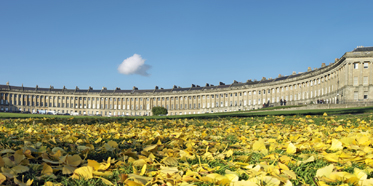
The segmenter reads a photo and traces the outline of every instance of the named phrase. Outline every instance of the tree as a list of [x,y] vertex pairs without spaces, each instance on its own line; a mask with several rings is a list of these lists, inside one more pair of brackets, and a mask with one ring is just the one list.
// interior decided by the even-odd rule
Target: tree
[[163,107],[153,107],[152,110],[153,116],[163,115],[167,115],[168,113],[167,109]]

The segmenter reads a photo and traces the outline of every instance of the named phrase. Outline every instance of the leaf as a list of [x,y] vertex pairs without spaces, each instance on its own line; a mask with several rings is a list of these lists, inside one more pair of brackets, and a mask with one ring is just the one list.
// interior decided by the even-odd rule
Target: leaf
[[5,164],[7,167],[11,167],[15,166],[15,162],[10,159],[11,158],[5,157],[4,156],[3,160]]
[[41,172],[41,174],[45,175],[49,175],[53,174],[53,169],[48,164],[44,163],[43,168]]
[[99,170],[99,169],[101,165],[101,164],[94,160],[92,160],[88,159],[88,166],[90,166],[95,170]]
[[258,186],[257,184],[251,181],[233,181],[235,182],[231,182],[230,185],[231,186]]
[[100,136],[94,143],[96,144],[101,142],[102,140],[102,138]]
[[184,150],[180,150],[180,155],[181,159],[185,159],[183,158],[187,159],[191,159],[191,160],[195,159],[195,158],[194,154]]
[[329,165],[324,167],[317,170],[315,177],[329,177],[332,172],[334,168],[334,165],[332,164]]
[[1,172],[0,174],[0,186],[5,180],[6,182],[6,178]]
[[29,179],[26,183],[24,183],[21,181],[15,178],[14,179],[14,183],[18,184],[20,186],[31,186],[33,182],[34,181]]
[[315,160],[314,156],[310,156],[309,158],[303,161],[299,161],[297,162],[297,166],[301,165],[299,164],[304,164],[315,161]]
[[231,157],[233,154],[234,153],[232,149],[230,149],[227,151],[223,153],[227,156],[225,157]]
[[79,179],[83,178],[85,179],[89,179],[93,178],[93,168],[89,166],[83,166],[85,167],[81,167],[77,169],[76,169],[71,177],[74,179]]
[[102,147],[107,151],[113,151],[116,149],[114,148],[108,144],[106,142]]
[[[343,182],[352,178],[356,178],[355,175],[351,174],[347,172],[333,172],[329,175],[329,179],[332,181],[339,181]],[[325,179],[324,177],[325,181],[329,181],[326,177]]]
[[54,147],[52,150],[52,151],[54,154],[58,151],[63,152],[61,153],[66,153],[66,151],[62,148],[58,147]]
[[140,160],[136,160],[132,162],[133,164],[133,166],[139,167],[140,166],[141,167],[146,164],[148,163],[143,159],[138,159]]
[[109,157],[107,161],[108,162],[105,162],[101,163],[99,168],[97,169],[100,170],[106,170],[110,167],[111,163],[111,157]]
[[231,183],[233,181],[238,181],[239,180],[239,176],[236,174],[225,174],[225,177],[227,177]]
[[256,151],[260,152],[264,154],[267,154],[268,152],[268,150],[267,150],[263,139],[260,138],[259,140],[254,142],[253,146],[253,150]]
[[127,186],[141,186],[144,184],[140,184],[131,180],[127,180],[126,183]]
[[342,150],[343,149],[342,142],[340,142],[340,141],[336,139],[332,139],[332,144],[330,148],[329,149],[329,150],[334,151]]
[[146,151],[151,151],[155,149],[158,145],[156,143],[155,145],[151,145],[147,146],[142,150]]
[[5,149],[1,151],[0,150],[0,154],[7,153],[14,153],[15,151],[11,149]]
[[289,143],[287,147],[286,153],[287,152],[289,154],[295,154],[296,152],[296,148],[294,144],[293,143]]
[[5,163],[2,157],[0,155],[0,167],[4,167]]
[[278,167],[283,170],[289,170],[288,166],[286,166],[286,165],[279,162],[278,163]]
[[134,174],[128,174],[128,177],[131,178],[135,179],[139,181],[143,184],[145,185],[150,181],[152,180],[152,177],[147,177]]
[[144,175],[147,169],[147,165],[145,164],[142,168],[140,174],[142,177]]
[[329,153],[331,154],[327,154],[323,155],[324,159],[325,159],[330,162],[338,162],[339,161],[339,157],[334,153]]
[[209,174],[204,178],[208,178],[205,180],[208,181],[212,183],[218,184],[222,184],[224,185],[230,182],[228,178],[227,177],[216,173],[211,173],[213,174]]
[[64,167],[62,169],[62,174],[72,174],[76,169],[77,168],[68,165],[64,165]]
[[14,161],[17,166],[21,161],[25,159],[25,154],[24,156],[23,151],[24,150],[21,149],[17,150],[14,154]]
[[176,167],[165,167],[161,166],[160,168],[160,172],[166,174],[170,174],[170,175],[178,172],[178,168]]
[[21,165],[18,165],[12,168],[12,170],[16,173],[21,173],[29,171],[29,167]]
[[266,149],[266,147],[264,143],[264,140],[263,139],[259,139],[259,140],[254,142],[253,146],[253,150],[258,151],[265,149]]
[[160,161],[169,166],[174,166],[178,165],[178,161],[177,158],[173,157],[166,157]]
[[52,156],[54,159],[59,160],[62,155],[62,152],[59,150],[57,150]]
[[106,179],[101,177],[94,176],[94,178],[98,178],[101,179],[102,182],[107,185],[115,185],[113,183]]
[[282,171],[283,173],[289,176],[292,180],[296,180],[296,174],[291,170],[286,170]]
[[119,177],[118,183],[123,183],[128,179],[128,175],[126,174],[120,174]]
[[18,175],[16,174],[18,173],[16,173],[12,170],[8,168],[2,167],[1,168],[2,174],[6,176],[8,178],[12,178]]
[[111,146],[113,148],[117,148],[118,146],[117,142],[113,141],[109,141],[107,144]]
[[282,186],[293,186],[292,182],[289,180],[287,180],[285,184]]
[[60,164],[60,162],[58,161],[54,161],[47,159],[42,159],[43,161],[51,164]]
[[357,168],[354,168],[354,175],[360,180],[366,180],[367,178],[367,173],[364,171]]
[[109,171],[101,172],[97,171],[93,171],[93,173],[91,174],[98,176],[112,176],[113,174],[113,172]]
[[69,154],[66,158],[66,162],[68,165],[76,167],[81,164],[82,160],[80,156],[79,155],[75,155],[71,156]]
[[80,145],[80,146],[77,147],[78,151],[82,152],[83,151],[92,149],[89,147]]
[[280,185],[281,181],[280,183],[280,180],[274,177],[270,176],[264,176],[264,177],[262,181],[263,181],[267,184],[265,185],[276,186]]

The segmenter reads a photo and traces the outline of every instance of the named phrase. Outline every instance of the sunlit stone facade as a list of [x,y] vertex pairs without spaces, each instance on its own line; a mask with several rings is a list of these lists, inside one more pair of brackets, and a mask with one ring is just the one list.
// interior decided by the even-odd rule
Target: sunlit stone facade
[[77,113],[83,115],[151,115],[151,108],[155,106],[162,106],[168,109],[169,115],[177,115],[224,112],[256,109],[260,108],[269,101],[270,105],[279,105],[280,100],[286,100],[286,105],[310,104],[322,100],[329,104],[347,104],[357,102],[370,102],[373,97],[373,47],[359,47],[350,52],[346,52],[342,57],[327,65],[322,64],[321,68],[312,70],[308,68],[307,72],[293,74],[272,79],[263,78],[259,81],[234,82],[230,84],[225,84],[221,82],[217,85],[211,85],[207,84],[203,87],[193,85],[187,88],[174,87],[170,89],[157,88],[150,90],[140,90],[135,87],[131,90],[122,90],[118,88],[114,90],[108,90],[104,87],[100,90],[90,89],[68,89],[64,88],[57,89],[52,86],[48,88],[13,86],[8,84],[0,86],[0,111],[26,111],[43,113],[47,111],[52,111],[62,113]]

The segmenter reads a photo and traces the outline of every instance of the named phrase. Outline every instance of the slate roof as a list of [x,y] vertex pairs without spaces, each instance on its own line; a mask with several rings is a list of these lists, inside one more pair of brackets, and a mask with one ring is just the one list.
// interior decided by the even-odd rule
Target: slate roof
[[373,51],[373,47],[362,47],[360,48],[356,48],[352,51],[354,52],[363,51]]

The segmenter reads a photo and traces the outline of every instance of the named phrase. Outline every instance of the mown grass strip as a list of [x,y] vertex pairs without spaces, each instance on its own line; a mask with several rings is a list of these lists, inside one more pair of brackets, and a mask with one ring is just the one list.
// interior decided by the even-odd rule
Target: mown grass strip
[[[297,110],[282,110],[272,111],[274,110],[266,111],[255,110],[247,111],[225,112],[214,113],[198,114],[179,115],[165,116],[136,116],[114,117],[110,117],[113,121],[119,118],[125,118],[130,120],[137,119],[185,119],[196,118],[203,119],[214,118],[237,117],[256,117],[272,115],[282,115],[287,116],[300,115],[298,116],[305,115],[321,115],[325,113],[329,115],[352,114],[373,113],[373,107],[356,107],[354,108],[349,108],[327,109],[319,109]],[[79,118],[83,119],[88,118],[107,118],[109,117],[93,116],[80,116],[58,115],[48,115],[32,114],[10,113],[0,112],[0,118],[4,119],[27,118]]]

